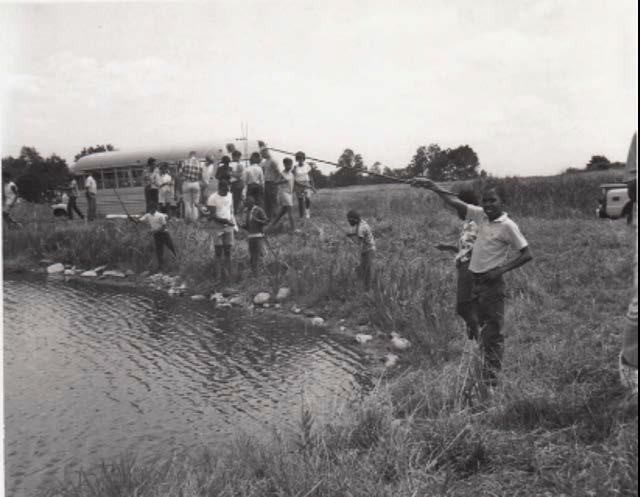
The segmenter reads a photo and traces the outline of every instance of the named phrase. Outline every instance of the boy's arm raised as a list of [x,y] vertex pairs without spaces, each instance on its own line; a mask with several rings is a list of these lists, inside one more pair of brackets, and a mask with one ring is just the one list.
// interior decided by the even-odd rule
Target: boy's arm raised
[[455,209],[461,219],[465,219],[467,214],[467,209],[468,205],[457,197],[456,194],[440,186],[431,180],[426,178],[416,178],[411,181],[411,185],[415,187],[419,187],[428,189],[436,193],[448,205]]

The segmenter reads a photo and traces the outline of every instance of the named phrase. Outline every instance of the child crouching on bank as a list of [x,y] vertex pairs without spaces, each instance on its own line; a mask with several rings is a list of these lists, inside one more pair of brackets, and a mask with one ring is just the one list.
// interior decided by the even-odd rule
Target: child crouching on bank
[[348,237],[357,238],[360,243],[361,258],[358,270],[359,275],[363,283],[365,291],[370,290],[373,273],[376,249],[374,237],[371,229],[366,221],[364,221],[356,210],[350,210],[347,214],[347,219],[350,225],[354,227],[354,232],[346,234]]

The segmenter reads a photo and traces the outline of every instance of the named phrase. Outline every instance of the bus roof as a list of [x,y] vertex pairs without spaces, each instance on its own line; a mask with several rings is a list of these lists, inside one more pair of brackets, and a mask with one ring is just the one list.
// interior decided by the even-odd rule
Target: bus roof
[[[70,166],[70,172],[75,174],[98,169],[123,167],[135,165],[146,166],[148,158],[153,157],[158,162],[172,162],[188,159],[190,151],[195,151],[198,158],[203,159],[207,156],[211,156],[214,160],[218,160],[224,155],[231,155],[226,146],[230,144],[243,153],[243,159],[249,159],[245,155],[245,146],[243,141],[228,140],[228,142],[212,144],[201,144],[194,146],[161,146],[154,148],[131,150],[123,150],[95,153],[81,158]],[[248,155],[261,149],[258,140],[247,143],[247,151]]]

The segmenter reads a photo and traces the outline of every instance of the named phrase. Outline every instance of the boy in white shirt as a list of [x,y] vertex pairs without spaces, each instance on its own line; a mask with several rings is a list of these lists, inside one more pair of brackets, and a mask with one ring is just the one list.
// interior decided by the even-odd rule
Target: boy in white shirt
[[214,228],[213,231],[214,247],[216,259],[221,260],[224,256],[224,261],[223,265],[217,264],[217,279],[224,275],[227,280],[230,275],[231,269],[231,253],[234,242],[234,233],[236,229],[235,219],[233,209],[233,198],[230,192],[229,182],[224,179],[218,181],[218,191],[210,195],[207,201],[208,212],[206,213]]
[[93,221],[96,219],[97,209],[97,184],[90,172],[85,181],[85,193],[87,201],[87,221]]
[[[497,374],[501,368],[504,345],[504,338],[501,332],[504,321],[504,313],[505,285],[503,275],[525,264],[533,259],[528,243],[517,226],[503,210],[503,201],[504,195],[499,186],[491,184],[484,185],[480,207],[465,203],[449,191],[442,188],[429,179],[421,178],[413,180],[412,185],[430,189],[440,196],[447,204],[456,209],[460,217],[466,220],[475,222],[479,227],[477,237],[474,243],[469,267],[473,280],[472,296],[473,316],[477,324],[471,324],[479,329],[478,338],[483,354],[483,379],[490,386],[495,386],[497,379]],[[509,259],[510,250],[518,252],[514,258]]]
[[145,222],[149,224],[154,239],[156,254],[158,265],[158,270],[162,272],[163,266],[163,254],[165,245],[172,253],[177,260],[177,255],[171,238],[167,230],[167,225],[168,215],[157,211],[158,207],[156,203],[150,203],[148,212],[138,219],[131,217],[129,219],[137,223],[141,223]]
[[310,203],[309,192],[314,189],[311,179],[311,167],[305,163],[306,155],[301,150],[295,154],[296,163],[297,163],[293,169],[294,179],[294,191],[297,195],[299,214],[300,218],[310,218]]

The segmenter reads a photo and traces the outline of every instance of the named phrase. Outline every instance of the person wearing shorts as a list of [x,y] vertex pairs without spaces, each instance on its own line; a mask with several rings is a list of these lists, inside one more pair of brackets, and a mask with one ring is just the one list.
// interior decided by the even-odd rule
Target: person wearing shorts
[[218,262],[216,265],[216,276],[218,280],[224,278],[228,280],[231,274],[231,253],[234,242],[234,233],[237,228],[233,211],[233,198],[230,192],[230,186],[227,180],[223,179],[218,181],[218,191],[210,195],[207,201],[208,217],[213,227],[213,236],[215,255]]
[[280,178],[276,181],[277,187],[277,200],[280,207],[280,212],[272,224],[274,228],[286,214],[289,220],[291,233],[295,232],[295,223],[292,210],[293,206],[293,196],[294,178],[292,170],[293,164],[292,160],[288,158],[283,159],[284,170],[280,174]]
[[297,197],[299,214],[300,218],[310,219],[310,206],[311,204],[309,194],[314,188],[311,179],[311,167],[305,163],[306,157],[305,153],[300,151],[295,154],[296,165],[293,169],[294,179],[294,191]]

